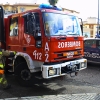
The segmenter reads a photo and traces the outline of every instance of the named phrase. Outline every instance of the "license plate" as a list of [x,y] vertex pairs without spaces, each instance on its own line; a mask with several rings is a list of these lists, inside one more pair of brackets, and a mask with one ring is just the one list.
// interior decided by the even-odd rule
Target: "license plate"
[[67,52],[62,54],[64,55],[62,56],[73,56],[74,54],[74,52]]

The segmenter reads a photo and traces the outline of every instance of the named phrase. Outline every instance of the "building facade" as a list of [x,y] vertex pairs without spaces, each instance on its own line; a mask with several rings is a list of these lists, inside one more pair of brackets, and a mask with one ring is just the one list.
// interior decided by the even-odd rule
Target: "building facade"
[[88,37],[93,38],[95,38],[95,36],[97,32],[97,18],[93,17],[88,17],[86,21],[83,22],[83,27],[84,37],[87,37],[88,34]]
[[[28,4],[24,3],[17,3],[12,5],[8,3],[6,4],[1,4],[0,3],[1,7],[2,5],[5,11],[5,14],[12,12],[10,13],[14,12],[12,13],[18,13],[23,12],[28,10],[35,9],[39,7],[39,4],[37,4],[33,3],[35,4],[30,3],[32,4],[26,3]],[[62,7],[63,11],[68,11],[66,12],[71,13],[77,16],[79,15],[79,11],[78,13],[77,11],[64,8],[63,9]]]

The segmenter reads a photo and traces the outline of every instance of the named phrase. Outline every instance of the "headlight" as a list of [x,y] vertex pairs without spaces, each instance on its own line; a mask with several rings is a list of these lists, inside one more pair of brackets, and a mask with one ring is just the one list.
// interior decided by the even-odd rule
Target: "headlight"
[[49,70],[49,76],[51,76],[56,74],[56,69],[53,69]]
[[83,63],[85,62],[81,63],[81,68],[85,67],[85,63]]

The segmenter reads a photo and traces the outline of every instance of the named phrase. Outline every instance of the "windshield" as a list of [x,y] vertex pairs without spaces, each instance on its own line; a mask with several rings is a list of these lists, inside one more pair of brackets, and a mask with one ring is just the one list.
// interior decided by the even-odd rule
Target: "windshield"
[[76,35],[81,36],[82,35],[80,25],[78,21],[78,18],[74,16],[64,14],[50,13],[43,13],[45,28],[45,34],[48,36],[65,35]]

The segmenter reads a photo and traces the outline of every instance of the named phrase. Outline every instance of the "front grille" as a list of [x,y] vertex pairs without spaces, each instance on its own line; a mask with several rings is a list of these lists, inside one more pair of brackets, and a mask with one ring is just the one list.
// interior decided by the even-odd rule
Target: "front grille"
[[56,55],[59,57],[62,57],[64,55],[61,53]]

